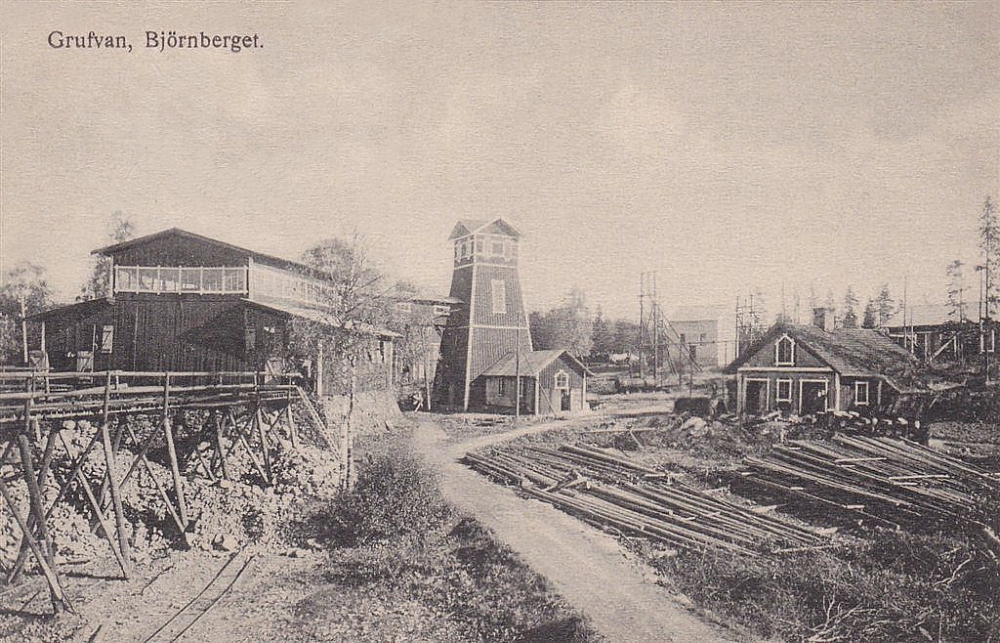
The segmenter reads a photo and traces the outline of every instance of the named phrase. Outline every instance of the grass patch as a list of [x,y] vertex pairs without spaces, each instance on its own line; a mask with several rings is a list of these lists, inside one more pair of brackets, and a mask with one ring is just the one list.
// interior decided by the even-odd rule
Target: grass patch
[[642,552],[652,564],[695,602],[763,637],[791,640],[839,641],[988,641],[1000,639],[1000,566],[976,544],[942,536],[884,532],[867,540],[853,539],[830,550],[802,552],[779,558],[754,559],[713,552],[679,552],[676,556],[658,557],[649,549]]
[[[317,584],[317,592],[294,608],[296,632],[320,639],[346,637],[352,640],[392,640],[401,636],[406,640],[539,641],[585,642],[599,640],[592,630],[543,580],[474,519],[460,516],[442,500],[435,476],[417,458],[397,450],[373,457],[360,473],[355,489],[339,498],[318,518],[329,526],[325,534],[330,558],[320,578],[308,581]],[[359,609],[365,614],[379,613],[377,620],[356,616]]]

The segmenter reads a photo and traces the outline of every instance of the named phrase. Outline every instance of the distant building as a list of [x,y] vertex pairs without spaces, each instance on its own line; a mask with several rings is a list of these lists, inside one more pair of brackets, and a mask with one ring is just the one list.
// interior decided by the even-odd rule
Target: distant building
[[[959,320],[953,307],[945,305],[925,304],[906,307],[905,318],[902,311],[897,312],[885,322],[884,327],[893,340],[923,361],[964,359],[987,352],[994,353],[996,344],[996,329],[992,328],[986,333],[981,332],[979,321]],[[966,315],[970,312],[978,318],[979,302],[970,302],[965,305]]]
[[680,346],[680,350],[686,351],[688,358],[702,368],[715,369],[719,367],[719,312],[717,308],[706,306],[687,306],[676,309],[669,318],[670,327],[676,335],[675,339]]
[[830,410],[856,410],[867,413],[888,408],[902,394],[923,392],[924,388],[917,379],[919,361],[881,332],[870,329],[833,329],[826,323],[832,321],[829,316],[817,315],[813,325],[777,324],[738,359],[725,368],[725,372],[737,375],[737,409],[740,414],[758,414],[778,410],[788,413],[809,414]]
[[491,221],[458,221],[449,238],[454,244],[453,273],[449,298],[463,302],[448,317],[443,333],[433,401],[439,407],[463,410],[486,408],[486,381],[483,375],[488,368],[518,348],[524,354],[533,350],[518,274],[518,250],[521,234],[502,218]]
[[[296,319],[329,324],[327,310],[332,283],[327,275],[308,266],[174,228],[93,251],[111,259],[111,293],[106,297],[53,309],[34,316],[32,320],[42,326],[40,349],[47,352],[51,367],[56,370],[211,371],[279,370],[285,368],[286,349]],[[351,331],[372,336],[371,349],[361,362],[368,380],[387,386],[393,383],[393,341],[398,335],[390,331],[354,324]]]

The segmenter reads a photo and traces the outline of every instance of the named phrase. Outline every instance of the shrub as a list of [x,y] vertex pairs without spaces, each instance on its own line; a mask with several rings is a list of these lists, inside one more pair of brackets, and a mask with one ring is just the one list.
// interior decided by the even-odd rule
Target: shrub
[[449,510],[440,493],[437,478],[418,458],[397,450],[373,458],[359,473],[358,479],[353,489],[340,495],[335,501],[331,517],[332,535],[342,544],[350,545],[375,542],[403,535],[422,535],[440,525],[448,516]]

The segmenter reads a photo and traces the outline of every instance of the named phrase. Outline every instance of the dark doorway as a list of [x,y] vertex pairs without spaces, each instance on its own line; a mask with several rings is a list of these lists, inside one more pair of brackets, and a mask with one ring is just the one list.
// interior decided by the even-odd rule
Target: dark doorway
[[767,381],[748,380],[746,383],[746,391],[745,412],[751,414],[760,414],[766,412],[767,400]]
[[828,383],[825,381],[804,381],[801,385],[801,414],[806,415],[820,413],[827,410],[827,401]]

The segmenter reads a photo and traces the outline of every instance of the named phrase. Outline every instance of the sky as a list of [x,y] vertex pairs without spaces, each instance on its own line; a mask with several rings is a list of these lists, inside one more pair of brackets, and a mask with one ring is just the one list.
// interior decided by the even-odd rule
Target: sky
[[[994,1],[918,3],[526,3],[218,3],[31,3],[0,0],[0,265],[5,270],[27,259],[45,266],[61,300],[71,300],[87,277],[90,250],[106,244],[107,220],[117,210],[130,215],[141,234],[178,227],[293,260],[319,239],[361,233],[387,270],[432,292],[447,293],[452,272],[448,233],[459,218],[505,218],[522,232],[521,279],[529,309],[554,307],[576,286],[608,315],[638,318],[639,273],[656,270],[659,300],[667,311],[679,305],[715,305],[731,310],[737,297],[759,289],[772,315],[795,295],[840,298],[849,284],[864,301],[884,282],[900,300],[905,279],[910,302],[944,302],[945,266],[954,259],[976,262],[976,220],[986,196],[1000,197],[1000,4]],[[146,50],[145,30],[216,34],[257,33],[262,48],[233,53],[208,49]],[[53,49],[46,42],[51,31],[126,35],[134,51]]]

